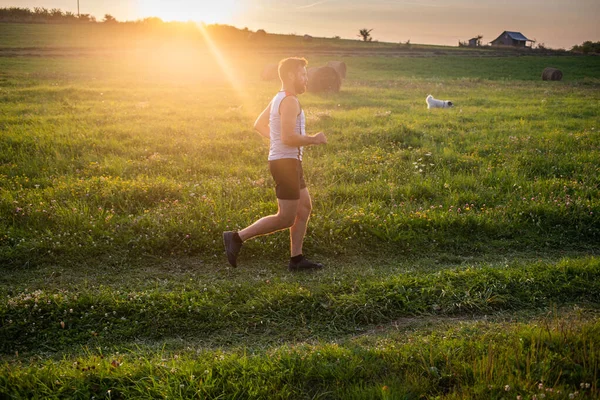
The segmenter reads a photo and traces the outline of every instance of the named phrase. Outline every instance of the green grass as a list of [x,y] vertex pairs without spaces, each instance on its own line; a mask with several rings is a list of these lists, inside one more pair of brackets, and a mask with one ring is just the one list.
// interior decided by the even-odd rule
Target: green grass
[[382,277],[381,273],[364,275],[358,281],[355,271],[349,270],[330,276],[318,276],[312,279],[297,279],[279,275],[267,277],[259,275],[246,282],[227,275],[214,279],[197,277],[148,288],[96,286],[73,288],[9,290],[0,307],[5,325],[0,334],[0,352],[10,354],[43,347],[57,351],[77,345],[94,347],[138,340],[162,340],[171,337],[193,337],[195,341],[226,345],[238,342],[248,335],[254,340],[261,336],[285,341],[300,340],[305,337],[332,339],[336,335],[354,332],[364,326],[389,322],[399,318],[419,315],[441,315],[482,314],[529,309],[548,309],[557,303],[598,304],[600,300],[600,261],[594,259],[564,260],[556,264],[538,263],[526,265],[519,264],[504,268],[486,266],[429,273],[415,272]]
[[[289,244],[286,232],[259,238],[244,245],[238,270],[227,269],[221,242],[222,230],[240,228],[277,209],[266,161],[268,145],[251,129],[254,119],[279,86],[258,79],[262,66],[287,54],[280,49],[260,54],[231,50],[224,54],[234,73],[230,77],[204,49],[162,49],[147,53],[134,51],[55,57],[0,57],[0,316],[0,398],[172,397],[183,398],[517,398],[540,398],[598,397],[598,333],[600,221],[599,58],[567,56],[473,57],[460,56],[426,57],[341,56],[350,69],[339,94],[301,95],[309,132],[326,131],[328,146],[306,149],[304,167],[314,207],[304,252],[327,263],[326,271],[295,275],[284,270]],[[452,110],[426,110],[426,94],[456,102]],[[552,65],[563,69],[563,82],[541,82],[541,68]],[[311,65],[321,65],[330,58],[305,50]],[[11,25],[15,29],[50,29]]]
[[400,399],[437,398],[501,399],[522,397],[531,398],[593,398],[598,394],[596,370],[600,361],[597,344],[600,325],[576,316],[565,320],[547,316],[531,325],[512,322],[477,322],[465,321],[421,326],[414,331],[398,331],[392,327],[368,336],[356,336],[337,343],[320,343],[275,347],[267,351],[213,350],[191,346],[176,351],[135,346],[121,352],[101,348],[89,349],[79,356],[53,360],[22,362],[19,357],[0,364],[0,389],[8,396],[17,398],[30,396],[88,398],[92,396],[114,398],[281,398]]
[[[185,46],[205,46],[205,39],[195,23],[166,24],[150,26],[127,24],[44,24],[0,23],[0,50],[17,49],[88,49],[103,50],[129,48],[137,48],[144,49],[160,47]],[[290,35],[271,34],[259,40],[247,40],[248,33],[240,31],[233,33],[225,29],[219,30],[218,26],[209,26],[208,31],[224,46],[276,49],[283,50],[290,47],[344,50],[351,49],[378,50],[395,50],[399,48],[413,49],[452,49],[444,46],[421,45],[399,46],[395,43],[363,42],[356,40],[325,38],[314,38],[309,42],[303,41],[303,35]]]
[[[391,88],[402,89],[401,82],[394,81],[401,77],[410,78],[427,81],[435,87],[443,86],[447,80],[466,80],[465,84],[469,86],[469,92],[473,92],[473,85],[489,81],[510,81],[510,87],[516,90],[528,88],[521,86],[527,81],[540,81],[543,69],[550,66],[560,69],[564,73],[563,80],[572,83],[577,82],[577,86],[592,83],[597,84],[600,77],[600,63],[596,59],[569,55],[555,56],[547,56],[523,55],[519,57],[501,57],[497,56],[475,57],[465,60],[465,56],[456,56],[449,52],[447,56],[422,58],[414,57],[408,57],[393,59],[380,57],[375,59],[363,58],[349,58],[355,67],[350,73],[353,78],[360,80],[366,70],[370,71],[367,81],[375,81],[381,84],[396,84]],[[536,90],[550,85],[536,85]],[[480,106],[484,104],[475,104]]]
[[[597,84],[528,82],[477,80],[460,76],[420,79],[415,76],[419,69],[402,69],[414,62],[373,60],[374,72],[364,69],[365,59],[354,69],[350,58],[350,76],[341,94],[302,97],[312,131],[325,130],[331,142],[324,148],[308,149],[305,165],[315,207],[308,248],[328,255],[383,246],[388,251],[455,251],[473,253],[540,246],[582,249],[599,242]],[[212,243],[224,229],[244,226],[261,214],[273,211],[272,189],[264,161],[267,145],[250,129],[253,118],[277,87],[251,77],[258,67],[245,69],[244,95],[239,98],[215,68],[200,71],[191,63],[177,71],[173,59],[136,74],[129,60],[115,60],[93,69],[94,59],[73,63],[72,59],[29,61],[24,71],[8,75],[2,97],[4,105],[0,206],[7,223],[0,227],[0,261],[13,265],[116,251],[137,255],[146,253],[214,256],[222,251]],[[428,112],[423,99],[427,93],[454,100],[457,106],[451,110]],[[572,58],[574,68],[587,74],[596,67],[596,58]],[[395,66],[402,75],[384,80],[378,71]],[[287,247],[284,236],[271,249],[278,254]],[[248,253],[265,252],[264,246],[249,246]],[[525,75],[529,60],[520,59]],[[578,64],[591,59],[585,68]]]

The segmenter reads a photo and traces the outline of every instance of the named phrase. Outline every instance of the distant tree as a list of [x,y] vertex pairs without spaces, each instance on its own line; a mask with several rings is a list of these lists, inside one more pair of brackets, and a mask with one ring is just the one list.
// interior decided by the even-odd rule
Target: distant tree
[[96,22],[96,18],[95,17],[90,15],[91,14],[80,14],[78,18],[80,22]]
[[570,51],[583,53],[585,54],[594,53],[600,53],[600,41],[596,42],[589,41],[585,41],[580,45],[575,45]]
[[63,19],[64,14],[61,9],[54,8],[49,11],[50,17],[53,21],[59,21]]
[[163,20],[157,17],[147,17],[142,20],[138,21],[140,23],[146,25],[159,25],[163,24]]
[[50,13],[48,9],[41,7],[34,7],[34,14],[38,15],[39,16],[48,16]]
[[117,22],[116,18],[109,14],[105,14],[103,21],[105,23],[117,23],[118,21]]
[[30,22],[33,17],[33,14],[31,10],[27,8],[9,7],[11,8],[0,8],[0,20],[4,21],[21,22]]
[[338,40],[342,38],[338,35],[337,35],[332,38]]
[[34,7],[34,9],[14,7],[8,8],[0,8],[0,21],[4,21],[30,23],[42,23],[46,22],[59,23],[90,22],[96,22],[96,18],[88,14],[82,14],[79,18],[71,12],[64,12],[60,9],[57,8],[49,9],[42,7]]
[[483,39],[483,35],[480,34],[476,36],[477,41],[476,44],[478,47],[482,45],[481,42],[482,37]]
[[68,12],[65,12],[63,16],[63,20],[67,22],[72,22],[76,20],[77,18],[75,14],[71,12],[67,11]]
[[33,13],[34,21],[39,22],[45,22],[49,20],[50,14],[49,10],[45,8],[41,7],[35,7],[33,11]]
[[362,38],[363,41],[367,42],[371,42],[373,38],[372,37],[370,32],[374,29],[368,29],[364,28],[359,30],[359,34],[357,36]]

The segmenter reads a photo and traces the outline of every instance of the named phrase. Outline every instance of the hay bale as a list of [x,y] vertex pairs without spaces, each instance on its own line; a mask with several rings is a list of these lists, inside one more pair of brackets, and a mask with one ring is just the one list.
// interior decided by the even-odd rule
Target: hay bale
[[278,64],[266,64],[261,73],[261,79],[265,81],[275,80],[279,77],[278,74]]
[[547,81],[547,80],[554,81],[559,81],[561,80],[563,75],[561,71],[555,68],[548,67],[543,70],[542,75],[542,80]]
[[308,91],[316,93],[321,92],[339,92],[342,82],[340,76],[333,67],[324,66],[322,67],[313,67],[308,69]]
[[254,42],[256,41],[260,41],[264,40],[267,36],[266,30],[260,29],[255,32],[248,35],[248,41]]
[[303,41],[307,42],[311,42],[313,39],[314,38],[310,35],[306,34],[303,37]]
[[342,79],[345,79],[346,77],[347,68],[345,62],[339,61],[328,61],[327,66],[334,68],[339,75]]

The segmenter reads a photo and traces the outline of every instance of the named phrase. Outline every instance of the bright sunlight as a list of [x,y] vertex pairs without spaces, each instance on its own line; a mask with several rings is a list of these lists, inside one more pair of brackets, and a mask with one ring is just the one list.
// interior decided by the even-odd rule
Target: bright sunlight
[[169,1],[161,0],[144,0],[138,2],[140,14],[146,17],[156,16],[166,21],[201,21],[207,23],[219,23],[223,24],[230,23],[233,16],[240,13],[242,5],[240,0],[202,0],[198,1],[184,0],[173,0]]

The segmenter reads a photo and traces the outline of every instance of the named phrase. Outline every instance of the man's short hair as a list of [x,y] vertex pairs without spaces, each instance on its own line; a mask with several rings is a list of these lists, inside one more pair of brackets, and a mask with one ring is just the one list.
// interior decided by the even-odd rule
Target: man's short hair
[[279,76],[282,82],[289,72],[295,73],[299,67],[305,67],[308,65],[308,61],[304,58],[296,57],[291,57],[282,60],[279,62],[278,71]]

